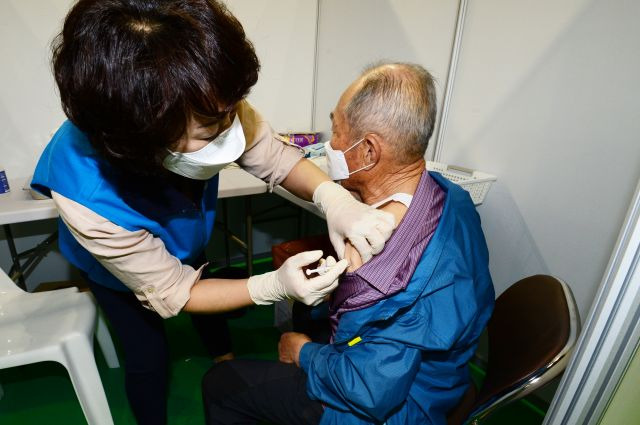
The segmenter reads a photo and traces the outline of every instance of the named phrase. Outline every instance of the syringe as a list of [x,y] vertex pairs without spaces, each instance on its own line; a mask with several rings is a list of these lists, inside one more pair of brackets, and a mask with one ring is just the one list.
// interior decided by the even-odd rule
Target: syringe
[[314,273],[317,273],[321,275],[326,273],[328,271],[328,267],[326,264],[326,262],[323,262],[318,268],[314,269],[308,269],[307,268],[306,273],[308,276]]

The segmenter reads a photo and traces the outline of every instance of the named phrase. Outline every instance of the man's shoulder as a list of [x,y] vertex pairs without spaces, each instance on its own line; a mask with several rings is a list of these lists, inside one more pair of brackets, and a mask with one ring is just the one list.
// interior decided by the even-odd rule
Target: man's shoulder
[[429,171],[429,175],[434,179],[446,195],[447,202],[454,205],[456,210],[463,209],[471,209],[475,211],[475,206],[468,191],[464,189],[459,185],[448,179],[438,172],[434,171]]

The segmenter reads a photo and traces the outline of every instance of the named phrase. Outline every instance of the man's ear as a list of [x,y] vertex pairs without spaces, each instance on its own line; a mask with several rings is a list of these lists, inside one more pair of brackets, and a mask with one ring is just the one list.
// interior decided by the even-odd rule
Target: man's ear
[[376,164],[380,161],[382,153],[382,140],[381,136],[375,133],[367,133],[364,137],[363,144],[366,148],[362,150],[364,155],[363,162],[365,164]]

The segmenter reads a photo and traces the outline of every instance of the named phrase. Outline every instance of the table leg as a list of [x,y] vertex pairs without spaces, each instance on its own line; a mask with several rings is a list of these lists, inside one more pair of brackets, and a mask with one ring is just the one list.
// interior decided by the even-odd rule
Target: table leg
[[26,258],[26,262],[22,263],[21,262],[22,276],[26,279],[39,263],[46,255],[53,244],[57,239],[58,233],[54,232],[43,241],[37,244],[34,248],[18,253],[19,259]]
[[245,212],[246,234],[246,255],[247,271],[249,276],[252,276],[253,272],[253,237],[252,218],[252,214],[251,195],[245,197]]
[[26,284],[20,262],[18,253],[16,249],[14,239],[9,224],[4,224],[3,228],[9,249],[12,260],[12,266],[9,274],[11,278],[15,281],[17,278],[17,283],[20,288],[26,291]]
[[297,231],[297,237],[298,239],[302,238],[303,231],[304,227],[304,222],[305,216],[304,209],[300,208],[298,208],[298,218],[297,222],[298,226]]
[[230,267],[231,262],[230,257],[229,237],[228,216],[228,202],[226,199],[222,199],[223,210],[224,232],[225,256],[225,261],[226,267]]

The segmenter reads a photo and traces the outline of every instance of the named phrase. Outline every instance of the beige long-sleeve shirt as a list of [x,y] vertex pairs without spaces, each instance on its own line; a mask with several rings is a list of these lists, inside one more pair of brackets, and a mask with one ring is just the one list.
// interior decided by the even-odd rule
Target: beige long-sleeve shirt
[[[117,225],[84,206],[53,191],[52,197],[63,221],[79,244],[89,252],[111,273],[130,289],[145,307],[156,312],[164,318],[172,317],[179,313],[189,299],[192,286],[200,279],[202,268],[196,270],[169,253],[162,240],[145,230],[129,231]],[[268,183],[270,190],[285,178],[302,157],[301,150],[290,145],[276,134],[265,120],[248,103],[243,101],[238,106],[238,113],[247,142],[247,147],[242,155],[236,162],[247,171]]]

